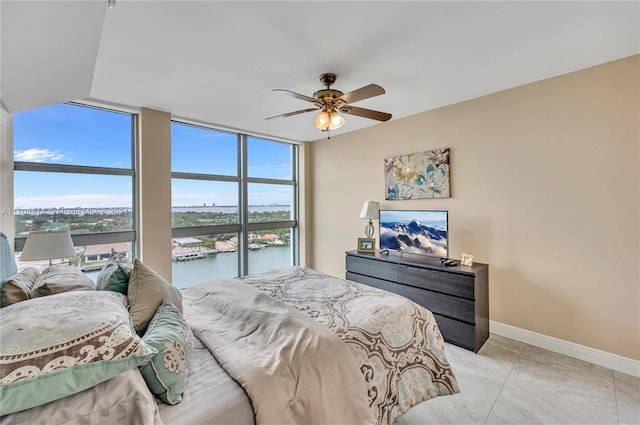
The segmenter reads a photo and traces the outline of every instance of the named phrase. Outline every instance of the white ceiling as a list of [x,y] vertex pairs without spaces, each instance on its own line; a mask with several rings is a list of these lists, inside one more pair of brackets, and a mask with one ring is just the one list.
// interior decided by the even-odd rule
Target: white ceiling
[[[324,72],[334,72],[339,78],[333,87],[346,93],[371,83],[383,86],[388,93],[354,104],[361,107],[388,112],[396,119],[539,80],[640,53],[640,1],[537,2],[377,1],[272,2],[268,1],[145,1],[117,0],[115,9],[106,9],[106,1],[1,1],[1,97],[12,112],[85,97],[114,104],[159,109],[180,117],[284,140],[309,141],[324,139],[326,135],[313,127],[315,112],[272,121],[264,118],[309,107],[310,103],[270,91],[279,87],[310,96],[322,86],[317,76]],[[355,116],[345,116],[347,123],[333,136],[379,123]]]

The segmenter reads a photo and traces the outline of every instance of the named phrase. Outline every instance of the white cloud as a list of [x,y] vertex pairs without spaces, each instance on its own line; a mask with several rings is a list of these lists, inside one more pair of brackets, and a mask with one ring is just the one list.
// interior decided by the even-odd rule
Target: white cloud
[[47,149],[32,148],[27,150],[19,151],[14,151],[14,156],[15,160],[19,161],[36,162],[43,162],[47,160],[52,161],[57,161],[63,158],[65,156],[58,151],[51,151]]
[[88,208],[131,207],[131,195],[121,194],[78,194],[76,195],[48,195],[24,197],[17,197],[14,204],[16,209],[21,208],[74,208],[79,207]]

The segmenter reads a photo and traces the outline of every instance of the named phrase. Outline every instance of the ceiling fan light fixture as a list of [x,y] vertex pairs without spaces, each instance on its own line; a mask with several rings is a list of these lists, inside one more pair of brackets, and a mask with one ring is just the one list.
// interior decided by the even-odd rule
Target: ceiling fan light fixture
[[345,124],[345,120],[342,116],[338,111],[334,110],[330,115],[330,119],[329,130],[334,130],[338,129],[344,125]]
[[345,123],[345,121],[341,114],[335,109],[330,109],[324,108],[318,115],[314,123],[315,127],[323,131],[335,130],[341,128]]
[[330,122],[330,117],[329,113],[325,110],[323,109],[319,114],[316,119],[314,123],[314,126],[319,129],[323,131],[325,131],[329,130]]

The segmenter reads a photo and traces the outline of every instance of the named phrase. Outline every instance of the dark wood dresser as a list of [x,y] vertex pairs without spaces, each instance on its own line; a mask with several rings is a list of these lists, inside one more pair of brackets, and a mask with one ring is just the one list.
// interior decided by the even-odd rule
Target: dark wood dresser
[[438,258],[393,252],[381,254],[378,250],[374,253],[360,253],[350,250],[346,255],[346,279],[354,281],[402,295],[430,310],[435,317],[445,341],[477,352],[488,338],[489,332],[488,264],[474,263],[472,267],[460,266],[443,266]]

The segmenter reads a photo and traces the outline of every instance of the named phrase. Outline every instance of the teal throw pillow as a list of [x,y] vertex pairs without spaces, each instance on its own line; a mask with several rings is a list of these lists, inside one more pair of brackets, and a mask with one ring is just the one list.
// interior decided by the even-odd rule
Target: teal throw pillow
[[171,405],[175,405],[181,401],[186,384],[191,354],[193,347],[193,336],[192,331],[180,312],[169,300],[165,299],[158,308],[148,327],[143,339],[145,343],[153,347],[158,351],[149,362],[138,366],[150,390],[164,402]]
[[0,416],[27,409],[65,397],[94,386],[123,372],[136,367],[158,352],[144,343],[134,330],[126,308],[126,297],[115,292],[83,291],[72,291],[27,300],[3,308],[0,317],[0,410]]
[[127,295],[130,274],[133,268],[132,264],[126,262],[122,262],[110,259],[106,265],[103,268],[97,277],[96,282],[98,290],[106,290],[120,293]]

